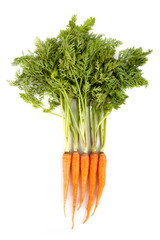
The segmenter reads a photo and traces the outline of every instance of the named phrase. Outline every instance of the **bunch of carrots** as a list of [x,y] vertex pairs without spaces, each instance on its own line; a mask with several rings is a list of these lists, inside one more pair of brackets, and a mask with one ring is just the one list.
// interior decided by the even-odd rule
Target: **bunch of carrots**
[[[147,55],[151,53],[151,50],[143,51],[143,49],[134,47],[119,51],[118,57],[115,57],[116,49],[123,43],[111,38],[105,38],[103,35],[95,34],[91,31],[95,23],[95,18],[89,18],[81,25],[76,24],[77,16],[73,15],[65,30],[61,30],[59,34],[56,38],[47,38],[46,41],[42,41],[37,37],[35,43],[36,48],[34,52],[29,51],[29,53],[20,57],[15,58],[12,64],[15,66],[20,66],[20,68],[16,73],[15,81],[8,81],[13,86],[17,86],[21,90],[20,97],[26,102],[31,104],[36,108],[41,108],[43,112],[52,114],[62,118],[65,140],[65,150],[63,156],[64,197],[64,215],[68,191],[69,183],[70,169],[72,169],[73,203],[72,228],[74,227],[74,218],[77,202],[78,182],[80,174],[81,180],[81,194],[79,208],[81,207],[85,197],[87,181],[89,177],[89,194],[86,218],[84,222],[88,220],[94,200],[97,177],[98,172],[98,189],[94,213],[99,203],[105,184],[107,159],[104,152],[106,140],[106,132],[107,118],[113,109],[119,109],[122,104],[124,104],[127,98],[126,89],[135,87],[148,86],[148,81],[142,76],[143,72],[139,67],[145,64],[148,60]],[[70,133],[71,133],[73,144],[73,155],[70,151]],[[83,152],[80,157],[79,150],[79,144],[80,140],[83,148]],[[54,111],[59,107],[61,108],[61,116]],[[99,136],[100,140],[100,145],[98,153],[97,142]],[[90,136],[91,152],[89,156],[89,138]]]

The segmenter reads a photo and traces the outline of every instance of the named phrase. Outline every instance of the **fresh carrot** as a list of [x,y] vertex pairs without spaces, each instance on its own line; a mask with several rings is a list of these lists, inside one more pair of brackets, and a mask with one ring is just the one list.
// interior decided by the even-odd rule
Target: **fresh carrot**
[[65,152],[63,155],[63,159],[62,157],[63,163],[63,170],[64,186],[64,214],[66,217],[65,207],[67,198],[69,183],[70,170],[71,164],[71,153],[69,152]]
[[107,159],[105,153],[101,152],[99,155],[98,170],[98,187],[97,198],[95,207],[92,215],[93,215],[99,203],[105,184],[106,176],[106,171]]
[[[90,131],[91,148],[90,163],[89,186],[89,197],[85,222],[89,217],[93,202],[96,184],[96,174],[98,165],[98,190],[96,203],[94,211],[95,211],[99,203],[105,184],[106,158],[103,154],[105,148],[106,138],[106,128],[107,118],[113,109],[119,109],[122,104],[125,104],[127,97],[126,90],[130,88],[143,86],[147,87],[148,81],[143,76],[143,72],[140,68],[148,61],[148,56],[153,50],[143,51],[142,47],[136,48],[128,48],[117,53],[116,48],[123,43],[111,38],[104,40],[101,34],[93,34],[92,30],[95,23],[95,18],[90,17],[81,25],[76,25],[77,16],[73,15],[66,28],[59,33],[56,37],[47,38],[46,41],[42,41],[37,37],[35,43],[36,48],[33,52],[29,51],[29,54],[15,58],[11,65],[17,66],[21,69],[17,69],[15,81],[9,81],[11,86],[17,86],[21,91],[20,96],[26,103],[30,103],[35,108],[40,108],[43,112],[58,116],[62,118],[65,142],[65,148],[63,158],[64,196],[64,215],[68,191],[71,162],[70,145],[70,132],[72,135],[74,151],[78,152],[79,140],[80,140],[84,152],[81,157],[81,195],[79,208],[81,207],[84,200],[89,169],[88,142],[88,134]],[[78,185],[74,183],[78,181],[78,174],[76,177],[77,166],[75,162],[73,173],[73,216],[72,220],[74,225],[74,218],[77,195],[77,189]],[[98,137],[100,137],[100,148],[99,165],[98,163],[97,144]],[[55,110],[61,106],[61,115],[57,114]]]
[[87,208],[87,215],[85,221],[82,223],[85,223],[88,219],[90,214],[91,208],[93,204],[94,196],[96,185],[96,177],[98,161],[98,153],[96,152],[90,154],[90,161],[89,178],[89,198]]
[[74,152],[73,151],[72,158],[72,178],[73,194],[73,208],[72,223],[72,230],[74,226],[74,218],[76,206],[77,199],[78,185],[79,174],[80,162],[80,156],[78,152],[78,151]]
[[81,191],[80,204],[78,210],[80,209],[84,200],[85,195],[86,191],[87,179],[88,179],[89,167],[89,157],[87,153],[82,153],[80,161],[81,161],[80,166],[81,164]]

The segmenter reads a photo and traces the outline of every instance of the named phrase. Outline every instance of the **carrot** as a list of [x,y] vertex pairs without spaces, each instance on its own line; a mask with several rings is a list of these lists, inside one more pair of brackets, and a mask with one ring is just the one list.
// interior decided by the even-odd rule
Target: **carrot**
[[99,155],[98,171],[98,187],[97,198],[95,207],[92,215],[93,215],[99,203],[105,184],[106,176],[106,171],[107,159],[105,153],[101,152]]
[[80,160],[80,156],[78,152],[78,151],[74,152],[73,151],[72,160],[72,178],[73,194],[73,208],[72,223],[72,230],[74,226],[74,218],[76,206],[77,199],[78,183],[79,176]]
[[63,155],[62,162],[63,160],[63,170],[64,186],[64,214],[66,217],[65,208],[67,198],[69,183],[70,170],[71,164],[71,153],[69,152],[65,152]]
[[80,204],[78,210],[80,209],[84,200],[85,195],[86,191],[87,179],[88,179],[89,165],[89,157],[87,153],[82,153],[80,161],[81,161],[80,165],[81,163],[81,191]]
[[89,183],[89,198],[87,208],[87,215],[85,221],[82,223],[85,223],[88,219],[90,214],[91,208],[93,204],[94,196],[96,185],[96,177],[98,161],[98,153],[96,152],[90,154],[90,162]]

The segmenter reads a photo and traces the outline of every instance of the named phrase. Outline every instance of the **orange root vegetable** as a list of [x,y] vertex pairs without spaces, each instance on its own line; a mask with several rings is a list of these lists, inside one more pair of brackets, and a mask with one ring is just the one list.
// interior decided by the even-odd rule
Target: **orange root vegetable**
[[69,152],[65,152],[63,155],[62,162],[63,160],[63,171],[64,187],[64,214],[66,217],[65,208],[67,198],[69,183],[70,172],[71,162],[71,153]]
[[87,215],[85,221],[82,223],[85,223],[88,219],[90,214],[91,208],[93,204],[94,199],[94,195],[96,186],[96,180],[98,160],[98,154],[96,151],[95,153],[91,153],[90,156],[90,161],[89,178],[89,198],[87,208]]
[[73,152],[72,157],[72,178],[73,194],[73,208],[72,223],[72,230],[74,226],[74,218],[76,206],[77,199],[78,185],[79,174],[80,166],[80,156],[78,152]]
[[98,170],[98,187],[97,198],[95,207],[92,215],[93,215],[99,203],[105,184],[106,176],[106,171],[107,159],[105,153],[100,153],[99,155]]
[[83,153],[81,156],[81,160],[79,161],[81,161],[80,166],[81,164],[80,168],[81,166],[81,191],[80,204],[78,210],[80,209],[84,200],[85,195],[86,191],[87,179],[88,179],[89,167],[89,155],[87,153]]

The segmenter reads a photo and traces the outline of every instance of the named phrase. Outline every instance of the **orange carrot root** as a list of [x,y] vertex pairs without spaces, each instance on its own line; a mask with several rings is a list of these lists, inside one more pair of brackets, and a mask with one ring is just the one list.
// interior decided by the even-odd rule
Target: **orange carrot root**
[[97,207],[99,203],[100,199],[102,195],[103,190],[105,185],[106,175],[106,171],[107,159],[105,153],[100,153],[99,155],[98,170],[98,187],[97,198],[95,207],[93,212],[92,215],[93,217],[93,213],[94,214]]
[[64,214],[66,217],[65,207],[67,198],[69,183],[70,170],[71,164],[71,153],[69,152],[65,152],[63,155],[62,159],[63,163],[63,171],[64,187]]
[[80,162],[80,156],[78,152],[73,152],[72,159],[72,178],[73,194],[73,208],[72,223],[72,230],[74,226],[74,218],[76,206],[77,199],[78,185],[79,174]]
[[98,154],[97,152],[95,153],[91,153],[90,156],[90,161],[89,178],[89,196],[87,208],[87,214],[86,218],[83,223],[85,223],[88,219],[90,214],[91,208],[93,204],[94,196],[96,185],[96,177],[98,161]]
[[85,194],[86,192],[86,188],[88,176],[89,168],[89,157],[87,153],[83,153],[81,156],[80,162],[81,160],[80,166],[81,164],[80,168],[81,166],[81,191],[80,204],[78,210],[80,209],[84,200]]

